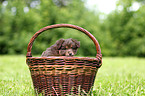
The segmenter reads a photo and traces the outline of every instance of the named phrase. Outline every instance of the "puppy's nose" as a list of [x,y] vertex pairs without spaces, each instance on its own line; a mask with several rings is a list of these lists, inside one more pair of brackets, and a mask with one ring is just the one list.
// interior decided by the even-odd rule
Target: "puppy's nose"
[[68,54],[71,56],[74,54],[70,53]]

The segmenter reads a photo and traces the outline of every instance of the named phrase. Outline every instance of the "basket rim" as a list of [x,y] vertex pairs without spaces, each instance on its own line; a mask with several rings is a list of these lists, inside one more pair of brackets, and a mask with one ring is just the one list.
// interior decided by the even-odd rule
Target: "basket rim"
[[[64,64],[55,63],[51,65],[63,66],[66,65],[64,66],[69,65],[82,65],[80,66],[84,65],[88,66],[88,65],[88,64],[82,62],[95,62],[95,65],[94,63],[90,64],[89,65],[91,66],[95,66],[96,68],[100,68],[102,65],[102,58],[98,58],[84,57],[74,57],[60,56],[50,56],[48,57],[28,57],[26,58],[26,62],[28,66],[31,66],[31,63],[29,62],[36,61],[45,61],[46,59],[46,63],[43,65],[47,65],[48,64],[47,61],[49,61],[50,66],[51,64],[50,63],[51,61],[56,62],[54,61],[61,62],[68,62]],[[79,61],[79,64],[74,64],[70,62],[74,62],[74,61],[78,63]],[[39,65],[39,64],[35,64],[38,65]],[[41,64],[43,63],[39,63]]]
[[61,56],[50,56],[48,57],[25,57],[28,59],[49,59],[47,60],[52,59],[59,59],[72,60],[98,60],[98,58],[92,57],[78,57],[72,56],[74,57]]

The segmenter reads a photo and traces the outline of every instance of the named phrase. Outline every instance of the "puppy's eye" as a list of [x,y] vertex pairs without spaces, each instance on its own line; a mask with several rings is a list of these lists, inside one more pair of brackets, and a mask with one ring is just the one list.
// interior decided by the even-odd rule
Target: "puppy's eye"
[[73,47],[71,48],[75,50],[76,48],[77,47]]

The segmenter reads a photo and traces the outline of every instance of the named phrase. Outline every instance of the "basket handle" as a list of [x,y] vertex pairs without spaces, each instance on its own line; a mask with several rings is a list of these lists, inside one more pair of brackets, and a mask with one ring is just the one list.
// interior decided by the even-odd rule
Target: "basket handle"
[[78,26],[69,24],[56,24],[54,25],[47,26],[41,29],[34,34],[29,43],[27,49],[27,53],[26,57],[32,57],[31,51],[32,47],[34,41],[37,37],[38,36],[44,31],[45,31],[49,29],[58,28],[63,27],[72,28],[80,31],[84,33],[91,39],[92,39],[92,40],[94,43],[96,47],[97,54],[96,57],[99,58],[97,57],[102,58],[100,46],[97,40],[96,39],[91,33],[84,29]]

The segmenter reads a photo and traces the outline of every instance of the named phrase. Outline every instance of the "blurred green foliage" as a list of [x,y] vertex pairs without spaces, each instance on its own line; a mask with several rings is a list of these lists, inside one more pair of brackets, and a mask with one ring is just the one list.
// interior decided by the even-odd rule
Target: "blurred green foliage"
[[[140,8],[136,11],[129,9],[136,0],[119,0],[117,4],[118,7],[122,6],[122,10],[117,9],[109,14],[105,15],[106,19],[100,19],[101,13],[90,10],[85,7],[85,0],[1,0],[0,3],[0,54],[26,54],[27,49],[27,45],[30,39],[33,35],[37,31],[42,28],[49,25],[62,23],[73,24],[84,28],[94,35],[99,42],[101,47],[102,53],[105,56],[145,56],[145,17],[145,3],[143,3],[145,0],[137,0],[136,2],[140,3]],[[67,28],[60,28],[58,29],[49,30],[43,33],[38,37],[33,45],[32,52],[34,54],[40,54],[48,47],[55,43],[55,41],[61,38],[73,38],[81,41],[81,47],[78,51],[78,55],[89,56],[95,56],[96,53],[95,46],[91,40],[84,34],[73,29]]]

